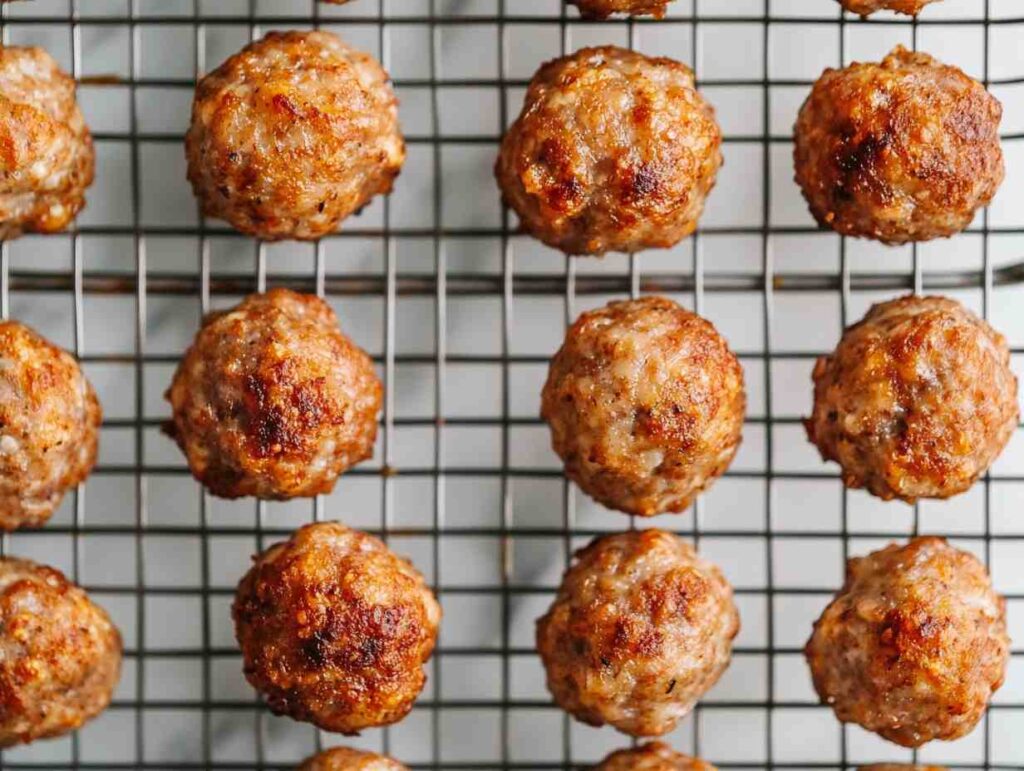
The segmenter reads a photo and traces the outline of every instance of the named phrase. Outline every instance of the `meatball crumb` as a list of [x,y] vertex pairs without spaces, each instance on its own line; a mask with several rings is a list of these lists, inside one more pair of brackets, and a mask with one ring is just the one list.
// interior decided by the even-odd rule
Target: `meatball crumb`
[[604,19],[616,14],[627,14],[631,16],[651,15],[658,19],[664,17],[668,6],[674,0],[569,0],[570,4],[576,5],[582,17],[590,19]]
[[839,0],[845,10],[865,17],[878,11],[888,10],[907,15],[916,16],[928,5],[939,0]]
[[593,771],[717,771],[716,767],[701,760],[676,752],[667,744],[660,742],[650,742],[641,746],[626,750],[619,750],[609,755],[593,768]]
[[405,766],[388,757],[369,752],[340,747],[327,750],[305,760],[296,771],[407,771]]

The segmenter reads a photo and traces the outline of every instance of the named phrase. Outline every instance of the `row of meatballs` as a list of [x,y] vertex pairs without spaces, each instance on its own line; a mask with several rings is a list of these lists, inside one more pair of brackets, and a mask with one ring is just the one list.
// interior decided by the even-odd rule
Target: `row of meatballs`
[[[577,256],[670,247],[694,232],[722,162],[722,133],[712,107],[697,90],[692,70],[678,62],[608,46],[583,49],[543,65],[530,83],[521,114],[505,134],[494,170],[505,202],[517,213],[522,228],[549,246]],[[189,178],[205,215],[226,220],[239,231],[267,240],[321,238],[377,195],[390,191],[406,157],[396,101],[387,74],[375,60],[324,31],[271,33],[234,55],[198,83],[185,142]],[[1005,176],[999,134],[1002,106],[979,82],[929,56],[898,47],[880,63],[858,63],[822,74],[801,109],[794,130],[796,179],[818,223],[839,233],[897,244],[950,236],[963,230],[992,199]],[[93,177],[94,151],[68,76],[39,48],[0,48],[0,130],[4,139],[0,183],[0,238],[25,232],[63,229],[83,206],[85,191]]]

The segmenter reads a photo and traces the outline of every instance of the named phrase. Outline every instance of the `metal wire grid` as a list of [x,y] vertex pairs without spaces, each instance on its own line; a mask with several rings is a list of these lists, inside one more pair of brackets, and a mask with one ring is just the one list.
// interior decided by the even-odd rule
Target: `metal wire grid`
[[[212,270],[211,239],[223,231],[218,223],[155,227],[141,221],[141,143],[178,143],[181,135],[141,131],[138,92],[142,88],[192,89],[194,79],[144,76],[141,64],[143,29],[188,25],[194,30],[196,75],[207,71],[205,36],[209,25],[244,27],[252,38],[275,26],[316,25],[327,21],[377,29],[378,54],[387,67],[395,14],[405,0],[357,0],[355,15],[326,19],[316,2],[294,1],[309,10],[306,16],[262,14],[255,0],[239,13],[213,14],[211,3],[193,0],[185,16],[169,4],[163,16],[142,0],[125,0],[125,12],[100,17],[82,13],[91,0],[58,0],[67,7],[52,12],[42,1],[37,12],[3,6],[3,41],[13,25],[65,25],[69,39],[72,72],[81,77],[84,29],[115,24],[129,29],[129,76],[108,83],[129,89],[130,119],[128,132],[96,132],[97,141],[130,143],[130,225],[81,225],[70,234],[71,270],[15,270],[8,243],[0,251],[0,316],[11,313],[11,293],[65,292],[72,307],[74,351],[88,365],[129,364],[135,373],[133,417],[107,419],[105,428],[132,432],[131,461],[100,464],[96,474],[131,478],[136,516],[129,526],[87,522],[84,495],[76,491],[70,523],[54,523],[41,533],[71,540],[73,578],[83,572],[83,539],[94,534],[130,537],[137,576],[133,586],[89,585],[98,595],[134,602],[135,633],[124,642],[135,680],[111,708],[133,716],[133,757],[101,762],[84,757],[81,738],[72,736],[65,761],[12,752],[0,758],[0,768],[289,768],[273,759],[267,739],[268,714],[251,699],[228,699],[215,692],[213,666],[237,652],[215,642],[215,618],[232,592],[211,581],[212,538],[250,534],[258,546],[291,530],[265,522],[265,505],[256,504],[254,527],[224,527],[210,522],[210,499],[200,492],[198,525],[150,523],[150,486],[154,478],[188,476],[184,468],[150,462],[145,437],[160,421],[147,417],[146,390],[151,365],[172,365],[177,358],[149,351],[147,300],[162,296],[198,297],[202,313],[217,299],[285,284],[323,295],[383,297],[383,352],[378,358],[386,385],[380,468],[356,468],[351,475],[380,478],[380,535],[429,538],[435,586],[443,603],[460,595],[499,598],[501,638],[498,647],[441,645],[431,665],[433,691],[416,708],[429,714],[429,756],[409,764],[417,768],[558,768],[576,765],[586,753],[562,715],[560,758],[543,762],[518,760],[515,712],[548,708],[547,701],[516,696],[512,663],[532,650],[513,644],[514,604],[522,598],[550,594],[551,590],[514,582],[516,539],[560,537],[566,561],[576,541],[605,530],[578,526],[575,488],[563,482],[561,527],[522,526],[515,521],[512,488],[517,479],[560,479],[557,469],[524,467],[513,462],[515,428],[538,423],[512,414],[512,367],[524,364],[543,365],[545,357],[514,354],[515,308],[523,297],[561,296],[566,322],[576,316],[578,299],[597,295],[663,292],[689,295],[697,312],[704,312],[707,292],[759,292],[763,325],[762,349],[741,352],[745,361],[760,361],[765,414],[747,420],[764,431],[763,471],[733,470],[728,476],[764,480],[764,525],[749,530],[721,529],[703,519],[701,500],[684,530],[695,539],[745,536],[764,539],[765,586],[738,590],[738,595],[759,597],[767,604],[765,645],[739,647],[738,653],[765,657],[764,699],[709,702],[699,705],[687,728],[695,754],[707,745],[704,714],[745,708],[763,713],[763,732],[736,740],[764,745],[757,761],[727,760],[727,767],[846,767],[851,761],[848,730],[840,731],[837,757],[796,760],[784,754],[774,724],[780,710],[816,710],[817,704],[777,698],[777,661],[799,651],[777,643],[772,611],[783,595],[828,595],[834,587],[793,589],[776,587],[772,488],[778,481],[829,478],[834,471],[796,472],[774,468],[774,429],[796,421],[773,413],[773,367],[785,361],[813,359],[814,353],[773,348],[774,307],[778,293],[838,292],[841,322],[848,322],[854,292],[980,288],[985,316],[992,310],[996,287],[1024,282],[1024,263],[996,268],[990,255],[991,234],[1024,235],[1024,218],[1013,228],[990,228],[987,212],[981,219],[982,270],[927,271],[915,248],[911,273],[856,273],[841,240],[839,273],[777,271],[773,238],[814,232],[811,228],[772,225],[772,146],[789,140],[770,133],[773,86],[810,84],[771,78],[771,31],[787,24],[840,25],[839,61],[846,61],[847,27],[864,23],[881,27],[908,22],[778,15],[768,0],[759,14],[736,16],[701,12],[711,0],[694,0],[688,14],[692,60],[698,68],[701,25],[761,24],[764,76],[756,80],[700,79],[702,86],[761,88],[762,131],[728,139],[761,145],[762,225],[706,227],[692,239],[693,271],[685,273],[643,272],[641,255],[630,256],[625,274],[592,274],[569,258],[561,275],[516,272],[514,221],[504,210],[499,228],[453,228],[444,223],[443,151],[446,145],[496,144],[498,137],[441,135],[441,88],[493,87],[500,92],[500,126],[510,119],[508,92],[526,83],[507,74],[511,25],[557,26],[562,52],[574,49],[573,32],[581,27],[564,8],[556,15],[509,15],[518,0],[495,0],[491,10],[464,16],[452,12],[453,3],[430,0],[424,13],[401,16],[400,23],[429,29],[430,54],[424,77],[397,80],[397,85],[430,89],[430,134],[408,140],[430,148],[433,179],[431,227],[393,227],[387,202],[380,227],[354,223],[317,245],[311,276],[270,272],[266,246],[253,244],[251,276],[220,274]],[[447,336],[449,297],[499,297],[501,309],[500,354],[450,354]],[[443,31],[472,24],[497,27],[498,78],[445,78],[441,70]],[[84,305],[89,296],[131,296],[134,301],[134,350],[128,354],[91,354],[86,343]],[[166,594],[197,596],[201,603],[201,645],[152,649],[147,646],[147,599]],[[446,367],[455,364],[500,367],[501,418],[450,418]],[[146,580],[147,538],[197,536],[202,550],[200,586],[169,589]],[[499,585],[444,585],[440,569],[454,538],[496,538],[500,545]],[[443,713],[467,716],[482,709],[501,713],[496,757],[454,761],[444,751]],[[500,525],[454,527],[447,523],[448,480],[475,477],[499,479]],[[500,697],[491,700],[445,698],[441,658],[495,656],[501,658]],[[446,463],[450,426],[495,426],[500,429],[500,461],[496,468],[455,467]],[[433,299],[434,355],[402,355],[396,351],[396,311],[402,298],[419,296]],[[201,661],[201,698],[182,700],[155,699],[147,687],[147,670],[157,656]],[[434,415],[428,419],[395,416],[396,366],[425,363],[434,366]],[[755,272],[718,272],[705,265],[704,234],[758,237],[762,268]],[[145,716],[166,711],[198,715],[199,734],[185,760],[154,758],[148,747],[160,731]],[[380,275],[334,273],[328,268],[327,241],[379,239],[384,259]],[[449,271],[447,247],[455,240],[493,237],[500,241],[501,271],[493,275]],[[154,273],[146,257],[150,239],[169,236],[198,238],[196,273]],[[430,524],[422,527],[396,526],[395,478],[425,478],[433,484]],[[123,272],[86,271],[83,238],[108,236],[130,237],[135,269]],[[252,760],[226,761],[216,758],[217,714],[252,714]],[[433,427],[433,464],[396,468],[397,430],[405,426]],[[430,239],[433,252],[433,276],[398,272],[397,240],[409,237]],[[989,83],[989,40],[997,24],[1024,25],[1024,18],[991,18],[988,0],[981,19],[924,19],[911,25],[915,45],[919,26],[951,24],[980,26],[984,35],[984,80]],[[842,492],[839,540],[845,558],[852,538],[889,538],[891,531],[850,530],[850,493]],[[994,759],[991,721],[985,720],[981,754],[961,767],[1017,768],[1024,758]],[[992,531],[992,478],[984,479],[983,555],[990,558],[993,543],[1021,539]],[[821,529],[785,530],[786,539],[820,539]],[[334,516],[326,501],[317,498],[308,515],[315,519]],[[629,42],[634,45],[650,20],[628,22]],[[992,712],[1023,712],[1024,703],[1001,702]],[[28,534],[2,546],[15,552],[36,534]],[[382,750],[392,751],[392,730],[382,731]],[[1024,468],[998,480],[1024,483]],[[317,733],[312,746],[335,740]],[[1002,86],[1024,83],[1022,78],[998,81]],[[919,510],[914,511],[913,532],[920,527]],[[1024,136],[1006,135],[1006,143],[1019,142]]]

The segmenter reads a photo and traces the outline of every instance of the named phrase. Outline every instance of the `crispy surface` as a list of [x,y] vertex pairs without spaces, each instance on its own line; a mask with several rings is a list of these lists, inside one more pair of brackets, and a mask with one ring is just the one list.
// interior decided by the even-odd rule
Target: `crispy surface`
[[989,204],[1004,178],[1004,163],[998,135],[1003,106],[984,87],[955,67],[943,65],[925,53],[913,53],[899,46],[880,63],[855,63],[841,70],[827,69],[818,80],[801,109],[795,128],[795,176],[818,223],[842,234],[876,239],[890,245],[954,235],[969,225],[978,209]]
[[609,251],[631,252],[654,247],[670,247],[694,231],[721,162],[721,133],[711,107],[696,90],[692,70],[668,58],[653,58],[612,46],[585,49],[543,65],[529,85],[522,112],[503,139],[495,173],[506,202],[517,212],[524,228],[539,240],[566,253],[599,255]]
[[818,447],[823,459],[839,461],[846,486],[865,489],[884,499],[946,498],[967,490],[989,467],[1013,435],[1018,422],[1017,381],[1010,366],[1010,353],[1005,339],[982,320],[949,298],[908,296],[873,306],[862,321],[846,330],[834,353],[818,360],[814,369],[814,409],[805,423],[809,439]]
[[595,19],[604,19],[615,14],[627,14],[631,16],[651,15],[658,19],[663,17],[671,0],[567,0],[570,4],[578,6],[581,17]]
[[408,713],[427,680],[422,667],[433,651],[442,610],[421,576],[409,562],[395,555],[378,539],[336,523],[318,523],[298,529],[289,541],[273,546],[261,555],[240,583],[233,607],[236,635],[242,651],[246,679],[263,694],[272,712],[312,723],[328,731],[353,734],[365,728],[396,723]]
[[649,296],[638,300],[611,303],[605,307],[582,314],[569,331],[562,346],[553,359],[542,395],[542,415],[551,429],[553,447],[565,464],[565,473],[589,495],[608,507],[643,516],[682,511],[729,466],[740,444],[745,405],[743,374],[738,360],[710,323],[663,297]]
[[39,47],[0,47],[0,240],[12,239],[24,232],[52,232],[62,230],[85,205],[84,191],[93,182],[95,157],[92,139],[76,100],[74,80],[62,71],[52,57]]
[[199,82],[193,106],[192,124],[186,138],[189,179],[206,215],[224,219],[241,232],[265,239],[315,239],[336,229],[342,220],[368,203],[375,195],[389,192],[405,158],[404,142],[398,126],[397,103],[387,74],[371,56],[351,48],[329,32],[274,32],[249,45]]
[[27,327],[15,321],[0,321],[0,530],[13,530],[21,526],[36,527],[45,523],[59,505],[66,491],[85,480],[96,462],[101,411],[95,392],[74,358]]
[[846,583],[816,623],[805,651],[817,693],[842,722],[853,722],[901,746],[918,747],[934,739],[951,740],[967,735],[982,717],[992,693],[1003,684],[1009,653],[1004,599],[994,592],[985,567],[973,556],[950,546],[942,539],[923,536],[901,546],[893,544],[866,557],[848,561]]
[[939,0],[839,0],[845,10],[865,16],[881,10],[889,10],[908,15],[916,16],[926,6]]
[[305,760],[296,771],[406,771],[406,767],[391,758],[377,754],[343,747],[339,747],[324,751]]
[[104,610],[91,602],[84,591],[70,582],[57,570],[20,559],[0,558],[0,748],[73,731],[98,714],[108,705],[119,677],[122,647],[120,634]]
[[650,742],[635,748],[617,751],[610,754],[594,767],[593,771],[717,771],[716,767],[701,760],[676,752],[667,744],[660,742]]
[[729,585],[716,566],[700,558],[690,545],[665,530],[631,531],[596,539],[575,554],[575,561],[565,575],[553,605],[537,623],[537,648],[546,670],[548,687],[558,705],[581,721],[597,726],[607,723],[625,733],[637,736],[656,736],[670,731],[692,708],[698,699],[717,681],[730,662],[732,642],[739,630],[739,618]]
[[173,409],[173,422],[168,428],[184,452],[194,476],[216,495],[231,498],[250,495],[268,499],[286,499],[330,492],[339,474],[372,454],[383,390],[369,357],[340,332],[334,312],[321,298],[276,288],[264,294],[251,295],[231,311],[209,315],[180,364],[167,395]]

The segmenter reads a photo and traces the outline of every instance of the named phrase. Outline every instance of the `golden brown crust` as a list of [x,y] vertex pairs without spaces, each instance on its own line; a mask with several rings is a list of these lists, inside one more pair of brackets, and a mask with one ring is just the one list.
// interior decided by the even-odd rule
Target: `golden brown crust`
[[57,570],[20,559],[0,558],[0,748],[72,732],[107,707],[119,677],[121,658],[121,638],[106,612],[91,601],[83,590],[71,583]]
[[608,251],[630,252],[655,247],[670,247],[693,232],[721,163],[721,133],[711,107],[696,90],[692,70],[668,58],[651,58],[625,49],[609,46],[584,49],[541,66],[529,86],[522,112],[503,139],[495,173],[506,202],[516,211],[524,228],[539,240],[566,253],[600,255]]
[[646,516],[683,510],[729,466],[740,444],[745,405],[743,374],[739,361],[710,323],[663,297],[649,296],[637,300],[611,303],[605,307],[582,314],[569,331],[562,346],[553,359],[542,395],[542,415],[551,428],[553,447],[565,463],[565,473],[587,493],[605,505],[628,513]]
[[19,527],[36,527],[45,523],[59,505],[65,493],[85,480],[95,465],[102,414],[95,392],[74,358],[27,327],[15,321],[0,321],[0,530],[13,530]]
[[195,97],[191,128],[186,137],[188,176],[207,216],[225,219],[239,231],[268,240],[287,238],[316,239],[334,230],[342,220],[368,203],[375,195],[389,192],[405,158],[405,150],[397,119],[397,103],[386,71],[371,57],[346,45],[330,32],[273,32],[249,45],[199,82]]
[[305,760],[296,771],[408,771],[405,766],[388,757],[369,752],[361,751],[349,748],[339,747],[321,752]]
[[873,238],[890,245],[956,235],[970,224],[977,210],[990,202],[1005,176],[999,133],[1002,107],[998,100],[958,68],[942,64],[926,54],[910,52],[899,46],[880,63],[855,63],[841,70],[826,70],[815,84],[796,121],[794,154],[796,178],[818,223],[845,235]]
[[908,15],[915,16],[921,12],[924,7],[939,0],[839,0],[845,10],[864,16],[883,10],[889,10]]
[[93,182],[95,157],[92,139],[76,100],[74,80],[60,69],[52,57],[39,47],[0,47],[0,240],[12,239],[24,232],[55,232],[63,229],[85,205],[84,191]]
[[613,752],[594,767],[592,771],[717,771],[716,767],[701,760],[676,752],[667,744],[660,742],[650,742],[638,747]]
[[249,495],[273,500],[329,493],[340,473],[372,454],[383,390],[369,357],[340,332],[334,312],[322,299],[277,288],[264,294],[251,295],[233,310],[209,316],[182,360],[167,395],[173,409],[173,422],[169,429],[184,452],[195,477],[217,495],[232,498]]
[[1008,442],[1018,425],[1017,381],[1010,365],[1010,353],[1005,338],[956,302],[947,298],[909,296],[873,306],[862,321],[846,330],[834,353],[818,360],[813,373],[815,388],[813,415],[805,422],[809,440],[818,447],[823,459],[839,461],[846,486],[863,487],[883,499],[945,498],[966,491],[989,467]]
[[616,14],[627,14],[631,16],[651,15],[658,19],[663,17],[671,0],[568,0],[570,4],[577,6],[582,17],[592,19],[604,19]]
[[818,620],[805,651],[816,689],[823,703],[831,705],[841,722],[854,722],[901,746],[918,747],[934,739],[954,740],[970,732],[983,715],[993,692],[1003,684],[1009,653],[1004,599],[996,594],[984,566],[974,556],[949,546],[942,538],[922,537],[848,561],[846,583]]
[[288,542],[277,544],[261,554],[239,585],[233,608],[236,632],[243,656],[245,677],[265,698],[272,712],[312,723],[326,730],[353,735],[365,728],[395,723],[408,713],[426,681],[423,666],[434,649],[441,610],[422,577],[409,562],[396,556],[380,540],[337,523],[319,523],[300,528]]
[[546,670],[548,687],[558,705],[581,721],[597,726],[607,723],[633,736],[655,736],[669,732],[721,675],[730,662],[732,642],[739,630],[739,619],[729,584],[715,566],[699,557],[690,545],[666,531],[645,530],[600,537],[575,554],[575,562],[566,573],[551,609],[537,621],[537,648]]

